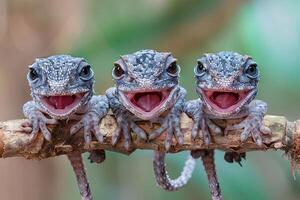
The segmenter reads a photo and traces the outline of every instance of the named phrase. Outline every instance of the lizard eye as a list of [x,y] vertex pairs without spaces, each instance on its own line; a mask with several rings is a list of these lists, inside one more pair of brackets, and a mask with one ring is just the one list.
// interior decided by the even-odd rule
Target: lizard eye
[[194,70],[195,75],[198,76],[203,76],[207,70],[205,66],[204,66],[202,62],[198,61],[197,64],[197,65]]
[[246,75],[250,78],[255,78],[259,75],[258,74],[257,64],[253,63],[254,64],[250,64],[245,70]]
[[91,66],[89,65],[85,65],[80,71],[79,76],[84,79],[89,79],[91,78],[93,73],[92,74]]
[[125,72],[123,69],[119,64],[115,63],[114,66],[112,73],[112,74],[115,79],[119,79],[124,76]]
[[34,68],[30,68],[29,74],[29,78],[33,81],[34,81],[38,78],[38,74],[36,70]]
[[168,67],[167,69],[167,73],[172,76],[176,76],[178,73],[180,68],[179,67],[176,62],[172,62]]

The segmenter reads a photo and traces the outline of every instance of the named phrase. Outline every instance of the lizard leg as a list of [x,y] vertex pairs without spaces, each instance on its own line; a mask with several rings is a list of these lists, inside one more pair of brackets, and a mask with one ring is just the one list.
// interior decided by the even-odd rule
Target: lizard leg
[[81,154],[78,152],[72,152],[67,155],[69,160],[70,160],[72,166],[76,176],[77,182],[82,200],[93,200],[89,185],[83,162]]
[[168,174],[166,169],[165,158],[165,153],[163,152],[155,151],[154,154],[153,167],[156,181],[161,188],[168,191],[174,191],[178,190],[186,185],[189,180],[192,176],[193,170],[194,172],[195,164],[196,164],[195,159],[192,158],[194,157],[188,156],[188,157],[185,163],[185,165],[179,177],[175,179],[171,179]]
[[[96,96],[94,95],[91,99],[87,105],[87,112],[83,114],[79,115],[73,114],[72,118],[76,120],[77,118],[78,123],[71,127],[70,132],[71,135],[77,133],[82,127],[84,131],[84,136],[86,144],[90,144],[92,140],[92,135],[94,135],[99,143],[103,143],[104,137],[103,139],[103,135],[100,131],[100,129],[99,124],[102,119],[107,113],[109,108],[108,99],[104,96]],[[94,150],[96,151],[91,151],[90,154],[89,158],[91,162],[102,163],[105,159],[105,154],[104,150]]]
[[211,143],[211,137],[206,121],[207,121],[204,117],[201,122],[202,133],[202,137],[204,141],[204,143],[208,145],[209,144]]
[[200,134],[201,127],[202,123],[201,124],[203,116],[201,100],[197,99],[195,100],[188,101],[184,103],[183,110],[189,117],[193,119],[193,124],[191,134],[191,138],[193,142]]
[[152,140],[156,138],[162,134],[167,128],[166,124],[161,125],[159,128],[158,128],[153,131],[149,134],[149,140]]
[[210,131],[218,135],[222,134],[222,129],[209,119],[206,119],[206,123]]
[[263,118],[266,112],[266,103],[263,102],[258,100],[254,100],[249,106],[249,114],[241,123],[226,127],[225,130],[225,135],[227,135],[229,131],[240,130],[242,130],[241,136],[241,140],[242,142],[246,141],[250,136],[258,146],[262,146],[262,135],[266,134],[270,135],[271,133],[270,129],[264,126],[263,123]]
[[139,136],[138,137],[144,140],[147,140],[147,136],[144,130],[138,126],[135,122],[131,122],[130,125],[130,126],[134,133],[135,133]]
[[131,145],[132,140],[131,135],[131,129],[138,132],[136,132],[139,137],[143,139],[146,138],[146,134],[142,129],[138,127],[132,119],[127,115],[119,114],[120,115],[116,116],[117,123],[118,125],[116,130],[112,137],[112,144],[115,145],[118,141],[120,138],[122,134],[124,138],[124,146],[126,150],[129,150]]
[[[191,118],[193,119],[193,124],[191,136],[192,141],[195,141],[196,138],[199,137],[203,139],[205,144],[207,144],[207,145],[211,143],[211,136],[209,130],[213,132],[218,134],[222,132],[222,130],[210,120],[207,118],[203,116],[202,104],[200,100],[199,99],[186,102],[183,109],[186,114]],[[200,135],[200,131],[201,129],[201,133]]]
[[90,144],[92,140],[92,134],[94,134],[97,139],[99,143],[103,143],[103,135],[101,134],[99,125],[101,118],[96,112],[91,111],[83,115],[82,119],[74,125],[72,126],[70,130],[70,134],[72,135],[76,133],[81,129],[83,128],[84,132],[84,136],[86,144]]
[[36,135],[40,130],[44,137],[47,141],[51,141],[51,134],[47,127],[47,125],[54,125],[58,123],[57,120],[53,119],[50,119],[44,116],[44,114],[38,111],[33,111],[35,112],[31,112],[27,117],[28,117],[30,121],[27,121],[21,124],[21,127],[22,131],[35,135]]
[[[242,167],[241,161],[243,160],[241,159],[246,159],[246,153],[229,152],[225,152],[224,157],[225,161],[229,162],[230,163],[236,162],[237,163]],[[216,134],[222,134],[222,132],[221,128],[214,123],[209,119],[207,119],[206,122],[208,127],[210,131]]]
[[164,118],[162,119],[160,119],[161,126],[155,130],[149,133],[149,140],[152,140],[156,138],[160,135],[166,130],[167,130],[165,142],[165,147],[167,151],[170,149],[172,142],[173,137],[174,135],[178,143],[179,144],[183,144],[184,140],[183,135],[180,129],[180,112],[173,110]]

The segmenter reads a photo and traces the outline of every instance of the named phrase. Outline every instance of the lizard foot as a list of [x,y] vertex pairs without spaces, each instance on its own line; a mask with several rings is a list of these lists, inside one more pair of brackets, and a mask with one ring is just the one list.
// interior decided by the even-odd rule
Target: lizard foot
[[246,160],[246,154],[245,152],[241,153],[233,152],[225,152],[224,156],[224,160],[230,163],[234,163],[234,162],[238,163],[242,168],[241,160],[242,162],[242,159]]
[[[194,122],[192,129],[192,141],[196,141],[194,140],[198,137],[202,138],[205,144],[208,145],[211,143],[211,133],[220,134],[222,133],[222,130],[210,120],[205,118],[201,118],[203,119],[195,121]],[[200,135],[200,131],[201,129],[201,133]]]
[[36,111],[37,112],[32,113],[29,118],[29,121],[26,121],[21,124],[21,129],[26,133],[36,135],[40,130],[47,141],[51,141],[51,134],[47,127],[47,125],[54,125],[58,123],[57,120],[53,119],[50,119],[46,117],[40,112]]
[[116,145],[116,144],[120,138],[121,134],[124,136],[124,146],[126,150],[129,150],[131,145],[132,140],[131,135],[131,130],[138,135],[138,137],[144,140],[147,140],[147,136],[144,130],[137,125],[131,118],[128,118],[128,116],[123,116],[122,114],[116,117],[117,123],[118,125],[116,130],[112,137],[112,145]]
[[245,120],[241,122],[241,123],[226,127],[224,133],[227,136],[229,131],[242,130],[241,137],[241,141],[243,142],[247,140],[251,135],[254,141],[258,146],[262,146],[262,135],[269,135],[271,134],[271,130],[265,126],[264,126],[262,122],[262,118],[257,116],[249,115]]
[[172,142],[173,137],[174,135],[177,141],[180,145],[184,143],[184,138],[182,133],[180,129],[180,113],[174,112],[175,113],[170,112],[166,117],[159,119],[161,126],[155,130],[149,133],[149,140],[152,140],[156,138],[162,134],[166,129],[167,131],[167,133],[165,141],[165,149],[168,151],[170,149]]
[[84,137],[86,144],[90,144],[92,140],[92,134],[94,134],[99,142],[99,143],[103,143],[103,135],[101,134],[99,124],[102,117],[100,116],[95,112],[89,112],[85,114],[84,115],[81,120],[71,127],[70,132],[71,135],[77,133],[82,127],[84,131]]

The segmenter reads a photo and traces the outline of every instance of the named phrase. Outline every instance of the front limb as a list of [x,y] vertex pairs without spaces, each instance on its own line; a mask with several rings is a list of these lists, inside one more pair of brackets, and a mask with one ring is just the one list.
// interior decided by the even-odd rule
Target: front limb
[[22,124],[22,128],[25,132],[30,133],[33,135],[36,135],[40,130],[47,141],[51,141],[51,134],[47,127],[47,125],[56,124],[58,123],[57,120],[56,120],[52,118],[47,118],[43,112],[41,112],[37,104],[33,101],[28,101],[30,102],[25,103],[23,107],[23,112],[26,118],[27,118],[31,121],[29,122],[30,123],[26,122]]
[[99,142],[103,144],[103,136],[100,130],[99,124],[103,117],[108,113],[109,107],[108,100],[106,96],[93,96],[89,102],[85,113],[81,115],[76,113],[77,117],[81,118],[79,122],[72,126],[70,130],[70,134],[72,135],[76,133],[82,128],[83,128],[84,132],[84,136],[86,144],[90,144],[92,140],[92,134],[94,134]]
[[[193,120],[193,124],[191,136],[192,141],[193,141],[198,137],[202,138],[205,144],[207,144],[207,145],[211,143],[211,137],[210,132],[213,132],[219,134],[223,131],[209,119],[205,117],[203,111],[202,107],[203,107],[202,103],[200,99],[195,99],[197,100],[192,100],[185,103],[184,108],[184,112]],[[201,133],[200,135],[200,131],[201,129]]]
[[[108,100],[106,96],[93,96],[87,105],[86,111],[84,114],[80,115],[81,114],[76,114],[75,118],[77,118],[80,120],[76,124],[72,126],[70,130],[70,134],[72,135],[76,133],[83,127],[84,133],[85,144],[90,144],[92,140],[92,134],[94,134],[99,142],[99,143],[103,144],[103,135],[100,131],[100,129],[99,124],[103,117],[108,113],[109,107]],[[105,159],[105,151],[103,150],[96,150],[90,152],[89,160],[93,163],[98,163],[98,164],[104,161]]]
[[161,126],[157,129],[149,133],[149,140],[152,140],[156,138],[162,134],[166,129],[167,131],[167,135],[165,141],[165,147],[167,151],[171,148],[172,140],[174,135],[179,145],[183,144],[184,140],[183,134],[182,133],[180,129],[180,120],[181,114],[183,111],[184,104],[185,102],[186,90],[180,87],[179,86],[177,97],[177,99],[174,105],[170,109],[169,113],[164,117],[159,117],[159,122]]
[[264,126],[263,123],[263,118],[265,115],[267,111],[267,105],[265,102],[258,100],[253,100],[249,105],[249,113],[248,115],[241,123],[226,127],[225,130],[225,135],[227,135],[229,131],[240,130],[242,130],[241,137],[241,141],[243,142],[247,140],[250,136],[254,140],[257,145],[262,146],[262,135],[266,134],[270,136],[271,132],[270,129]]
[[135,123],[136,117],[125,108],[120,101],[117,93],[117,89],[115,88],[111,88],[107,90],[106,94],[109,101],[109,105],[113,112],[116,118],[117,124],[118,125],[116,130],[112,137],[112,144],[115,145],[119,140],[122,134],[124,138],[124,146],[128,151],[130,148],[132,140],[131,135],[131,130],[137,134],[139,138],[143,140],[147,140],[147,136],[144,130],[141,128]]

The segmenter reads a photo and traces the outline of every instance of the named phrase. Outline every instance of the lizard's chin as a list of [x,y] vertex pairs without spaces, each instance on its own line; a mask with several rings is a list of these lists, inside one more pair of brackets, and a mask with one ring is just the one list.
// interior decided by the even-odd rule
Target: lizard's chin
[[163,112],[166,110],[169,104],[168,103],[172,100],[170,100],[174,93],[174,88],[168,88],[170,89],[156,90],[141,90],[126,92],[120,92],[120,95],[123,102],[127,109],[128,109],[137,116],[142,119],[146,120],[151,119],[155,117],[157,117]]
[[249,101],[252,97],[256,91],[254,89],[236,90],[227,90],[203,89],[199,89],[202,95],[203,99],[206,103],[207,106],[214,112],[221,115],[228,115],[239,111],[243,105]]
[[79,94],[62,95],[40,96],[41,102],[45,109],[47,109],[52,115],[61,117],[66,116],[78,109],[78,107],[80,107],[82,100],[87,93],[77,93]]

